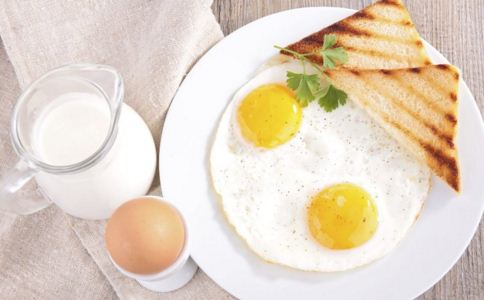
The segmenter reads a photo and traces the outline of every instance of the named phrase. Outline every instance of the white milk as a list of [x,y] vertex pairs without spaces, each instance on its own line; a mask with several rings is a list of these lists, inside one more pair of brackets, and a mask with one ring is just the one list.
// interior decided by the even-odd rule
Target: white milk
[[[151,133],[142,119],[132,108],[123,104],[121,115],[118,125],[118,132],[114,143],[108,154],[92,167],[80,172],[72,174],[53,175],[43,172],[37,174],[36,179],[43,192],[67,213],[81,218],[92,219],[101,219],[108,218],[117,207],[129,199],[146,194],[152,182],[156,166],[156,151]],[[85,93],[68,93],[54,100],[42,113],[35,126],[33,147],[36,154],[43,161],[49,164],[59,166],[77,163],[87,158],[99,149],[103,143],[108,133],[111,114],[108,106],[105,100],[94,95]]]

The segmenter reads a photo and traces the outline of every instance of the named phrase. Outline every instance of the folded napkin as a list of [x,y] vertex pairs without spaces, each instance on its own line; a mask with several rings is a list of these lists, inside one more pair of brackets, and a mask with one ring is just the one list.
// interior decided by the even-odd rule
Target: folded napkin
[[[60,1],[38,0],[34,1],[1,1],[0,6],[0,75],[0,175],[11,167],[16,159],[8,137],[8,124],[13,106],[22,89],[32,81],[50,69],[64,64],[85,62],[111,65],[120,71],[124,79],[126,92],[124,101],[132,106],[146,121],[158,145],[166,110],[184,76],[194,62],[217,41],[222,38],[222,33],[210,9],[211,0],[150,1],[146,0],[90,1]],[[136,282],[121,275],[109,261],[103,242],[104,221],[87,221],[68,216],[55,206],[51,206],[33,215],[20,217],[2,213],[0,217],[0,293],[2,299],[49,298],[70,299],[74,298],[93,299],[129,298],[146,299],[159,296],[181,299],[230,297],[202,272],[198,272],[193,280],[184,288],[174,292],[161,295],[147,291]],[[25,187],[18,197],[41,197],[33,181]],[[157,178],[152,193],[159,193]]]

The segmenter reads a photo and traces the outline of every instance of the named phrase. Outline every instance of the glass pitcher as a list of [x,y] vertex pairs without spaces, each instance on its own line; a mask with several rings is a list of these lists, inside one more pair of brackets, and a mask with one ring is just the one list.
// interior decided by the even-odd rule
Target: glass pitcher
[[[10,134],[13,146],[20,159],[14,168],[0,179],[0,209],[19,214],[30,214],[47,206],[53,202],[66,212],[77,217],[89,219],[107,219],[119,205],[132,198],[145,195],[151,185],[156,167],[156,153],[152,135],[141,117],[131,108],[123,103],[124,89],[122,78],[116,70],[109,66],[88,64],[73,64],[54,69],[31,84],[20,96],[14,108],[11,120]],[[44,197],[44,199],[17,199],[16,192],[34,176]]]

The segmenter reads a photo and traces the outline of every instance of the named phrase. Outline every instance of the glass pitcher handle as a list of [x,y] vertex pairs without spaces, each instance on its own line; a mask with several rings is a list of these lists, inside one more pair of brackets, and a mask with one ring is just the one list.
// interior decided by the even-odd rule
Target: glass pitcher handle
[[15,193],[19,190],[34,176],[37,171],[29,166],[29,165],[22,160],[18,161],[13,169],[7,172],[0,180],[0,210],[16,214],[25,215],[36,212],[52,204],[49,200],[43,197],[39,197],[39,199],[29,198],[21,198],[21,196],[15,196]]

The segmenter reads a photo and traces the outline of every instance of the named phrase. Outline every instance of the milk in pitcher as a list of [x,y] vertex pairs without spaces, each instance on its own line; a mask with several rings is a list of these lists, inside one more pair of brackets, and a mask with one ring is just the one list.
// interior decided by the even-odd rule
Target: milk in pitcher
[[[78,217],[89,219],[101,219],[108,218],[117,207],[129,199],[146,194],[152,182],[156,165],[156,151],[151,133],[142,119],[132,108],[123,103],[117,130],[117,135],[111,148],[102,159],[88,169],[76,173],[65,175],[58,175],[41,172],[36,175],[36,179],[42,188],[42,192],[48,197],[56,199],[56,204],[68,213]],[[56,166],[64,166],[78,163],[88,158],[102,148],[110,131],[111,117],[110,107],[105,100],[94,94],[77,92],[64,94],[51,101],[48,107],[43,110],[37,121],[33,135],[33,147],[38,156],[46,163]]]

